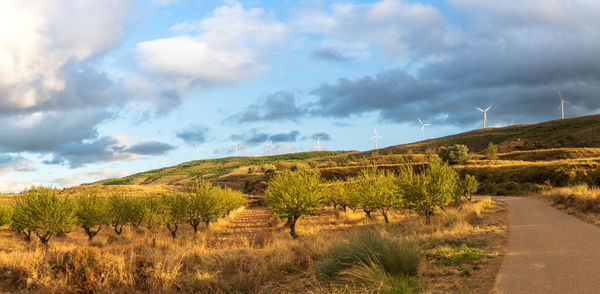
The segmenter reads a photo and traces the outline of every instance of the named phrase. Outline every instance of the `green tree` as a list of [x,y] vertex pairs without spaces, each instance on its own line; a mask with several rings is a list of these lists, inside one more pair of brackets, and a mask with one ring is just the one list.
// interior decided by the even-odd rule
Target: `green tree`
[[124,196],[120,195],[111,195],[108,201],[108,220],[113,229],[117,235],[121,234],[124,226],[130,221],[130,210],[128,206],[128,201]]
[[327,202],[333,206],[337,210],[339,206],[345,213],[347,209],[351,204],[351,197],[347,182],[341,181],[335,181],[330,185],[326,187],[325,191]]
[[10,224],[11,222],[12,217],[13,213],[13,207],[9,205],[1,204],[0,205],[0,226],[2,226]]
[[386,223],[389,223],[388,213],[390,209],[400,206],[402,198],[400,192],[399,194],[395,182],[395,177],[391,172],[372,170],[362,170],[359,175],[352,180],[353,192],[353,198],[355,202],[355,207],[361,207],[368,217],[371,218],[371,212],[378,211],[383,215]]
[[168,208],[160,198],[156,197],[152,197],[144,200],[143,210],[143,220],[146,224],[147,229],[151,233],[152,237],[152,246],[156,248],[156,243],[157,237],[162,227],[167,224],[169,217],[169,213]]
[[438,154],[441,159],[450,164],[463,164],[467,162],[470,158],[467,146],[463,145],[457,145],[459,144],[451,146],[445,147],[440,148],[440,150]]
[[72,201],[68,198],[59,195],[59,191],[55,189],[42,187],[33,187],[29,190],[26,190],[16,201],[12,221],[12,225],[13,229],[24,233],[27,240],[30,240],[32,232],[36,235],[42,244],[46,246],[53,235],[71,232],[74,221],[74,209]]
[[138,197],[125,197],[125,207],[127,210],[128,219],[131,224],[135,229],[139,229],[139,227],[142,223],[144,221],[144,217],[145,199]]
[[472,195],[477,192],[479,186],[479,182],[476,180],[475,176],[468,174],[466,174],[464,178],[465,179],[460,180],[459,185],[460,190],[462,195],[468,200],[471,201],[472,199]]
[[458,176],[454,169],[444,162],[439,158],[433,156],[428,159],[428,165],[427,169],[420,173],[416,173],[410,165],[401,166],[397,183],[404,198],[404,206],[409,209],[422,213],[426,216],[426,223],[429,224],[431,216],[437,208],[441,208],[447,205],[456,195],[459,190],[457,186]]
[[88,237],[90,242],[100,231],[103,225],[108,222],[109,210],[109,204],[106,198],[99,197],[96,193],[85,195],[83,195],[76,198],[75,207],[76,224],[83,228]]
[[298,237],[295,230],[295,226],[298,219],[304,215],[315,215],[317,209],[323,206],[325,202],[325,196],[321,186],[320,173],[314,169],[307,169],[294,172],[288,171],[275,175],[270,181],[264,195],[264,200],[271,208],[274,214],[281,218],[290,218],[290,235],[294,238]]
[[186,220],[188,204],[188,198],[185,194],[179,193],[167,193],[162,196],[163,205],[165,205],[168,211],[166,223],[167,228],[171,234],[172,238],[176,238],[179,225],[185,222]]
[[190,189],[190,193],[188,193],[187,201],[188,205],[186,216],[185,218],[192,227],[194,231],[194,235],[196,235],[200,225],[203,221],[203,217],[204,211],[206,204],[206,200],[210,195],[212,193],[213,187],[209,182],[205,181],[199,181],[194,184],[194,186]]
[[498,158],[498,146],[491,142],[490,142],[487,148],[486,148],[484,152],[486,156],[487,159],[492,160],[497,160]]

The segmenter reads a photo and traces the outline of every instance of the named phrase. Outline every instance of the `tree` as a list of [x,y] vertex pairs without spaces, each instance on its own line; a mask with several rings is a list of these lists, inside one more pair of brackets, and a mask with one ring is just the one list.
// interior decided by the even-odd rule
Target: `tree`
[[172,238],[176,238],[178,236],[176,234],[180,223],[184,223],[186,219],[188,203],[188,199],[185,194],[179,193],[167,193],[162,196],[163,205],[165,205],[168,211],[168,214],[166,222],[166,226],[171,234]]
[[371,212],[379,210],[384,217],[386,223],[389,223],[388,213],[391,208],[398,207],[400,206],[402,197],[398,192],[395,183],[395,176],[391,173],[383,171],[371,170],[364,170],[352,180],[353,194],[353,198],[355,202],[355,207],[361,207],[368,217],[371,218]]
[[99,197],[94,193],[86,195],[80,196],[76,199],[75,208],[76,223],[83,228],[85,232],[88,236],[88,240],[91,241],[100,231],[103,225],[107,223],[109,214],[109,202],[104,198]]
[[144,220],[144,216],[145,200],[141,198],[137,197],[125,197],[125,207],[127,211],[128,219],[134,228],[139,229],[139,227]]
[[458,175],[450,166],[439,158],[431,156],[428,161],[428,168],[420,173],[415,173],[411,165],[406,165],[401,167],[397,183],[404,198],[404,207],[421,213],[426,216],[426,223],[429,224],[431,216],[437,208],[441,208],[449,203],[455,196],[458,191],[457,183]]
[[156,248],[156,242],[158,234],[163,226],[167,224],[169,216],[169,212],[167,207],[166,207],[161,199],[157,197],[152,197],[144,201],[143,212],[143,220],[146,224],[147,229],[151,233],[152,237],[152,246]]
[[440,150],[438,154],[441,159],[450,164],[463,164],[467,162],[470,158],[467,146],[463,145],[457,145],[459,144],[451,146],[445,147],[440,148]]
[[490,142],[488,146],[485,150],[485,154],[487,159],[492,160],[497,160],[498,158],[498,146],[491,142]]
[[186,216],[185,218],[192,227],[194,231],[194,235],[196,235],[198,230],[199,225],[202,224],[204,207],[205,207],[206,198],[208,198],[212,191],[213,187],[209,182],[205,181],[198,181],[193,186],[188,194],[187,199],[188,206]]
[[23,195],[17,199],[12,219],[12,225],[13,229],[24,233],[27,240],[31,239],[31,233],[35,234],[43,245],[47,246],[49,241],[53,235],[70,232],[74,222],[74,209],[72,201],[66,197],[60,196],[58,190],[50,188],[40,187],[33,187],[29,190],[24,191]]
[[336,181],[327,187],[325,191],[327,202],[333,206],[335,210],[340,206],[345,213],[347,209],[351,204],[350,189],[347,188],[348,184],[343,181]]
[[1,204],[0,205],[0,226],[2,226],[10,224],[11,222],[12,217],[13,213],[13,207],[9,205]]
[[295,229],[296,222],[302,215],[315,215],[318,208],[322,207],[325,201],[325,196],[321,186],[320,173],[314,169],[306,169],[294,172],[288,171],[275,175],[270,181],[264,195],[265,202],[269,205],[276,216],[290,219],[290,235],[294,238],[298,238]]
[[108,206],[108,221],[113,228],[116,234],[119,235],[122,233],[123,228],[130,220],[130,210],[128,206],[128,202],[126,198],[120,195],[113,195],[109,197]]
[[472,194],[476,193],[478,189],[479,183],[476,179],[474,175],[466,174],[464,179],[460,180],[459,185],[460,190],[462,195],[468,200],[471,201],[472,199]]

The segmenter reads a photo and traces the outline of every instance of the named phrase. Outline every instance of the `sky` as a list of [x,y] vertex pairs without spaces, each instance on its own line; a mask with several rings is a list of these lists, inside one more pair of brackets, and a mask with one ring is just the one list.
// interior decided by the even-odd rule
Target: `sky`
[[543,121],[560,118],[558,90],[570,102],[566,106],[567,117],[598,113],[600,106],[600,0],[461,0],[411,1],[403,0],[357,1],[112,0],[1,0],[0,5],[0,192],[15,192],[31,185],[64,187],[116,177],[197,159],[233,156],[233,142],[240,142],[238,153],[244,156],[269,155],[268,143],[273,141],[273,153],[310,151],[316,148],[316,134],[324,150],[373,150],[372,132],[377,128],[380,147],[417,141],[422,137],[417,117],[430,124],[424,131],[428,139],[482,127],[482,113],[475,108],[491,106],[487,125],[492,127]]

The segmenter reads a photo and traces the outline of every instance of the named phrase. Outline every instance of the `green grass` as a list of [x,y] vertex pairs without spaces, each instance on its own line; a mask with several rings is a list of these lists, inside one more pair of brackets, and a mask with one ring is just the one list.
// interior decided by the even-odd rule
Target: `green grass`
[[476,248],[488,246],[485,244],[470,244],[465,242],[450,240],[446,240],[443,245],[432,249],[428,254],[428,256],[435,258],[440,265],[448,266],[449,265],[458,265],[478,260],[487,256],[488,254]]

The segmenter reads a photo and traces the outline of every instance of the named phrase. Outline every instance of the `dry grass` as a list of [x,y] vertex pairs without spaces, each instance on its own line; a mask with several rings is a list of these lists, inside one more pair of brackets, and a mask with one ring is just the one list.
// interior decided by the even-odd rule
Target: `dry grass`
[[591,187],[586,184],[580,184],[571,186],[546,189],[537,195],[532,195],[535,197],[540,197],[549,204],[568,213],[576,216],[585,221],[596,225],[600,225],[600,187]]
[[[372,266],[366,267],[364,271],[357,267],[344,274],[369,279],[384,279],[388,283],[400,283],[398,287],[416,287],[426,292],[484,292],[491,287],[500,263],[499,253],[503,252],[506,230],[502,204],[494,204],[487,198],[449,208],[434,217],[432,225],[425,225],[422,217],[403,211],[395,212],[391,217],[392,223],[386,226],[379,215],[373,220],[366,219],[361,212],[336,212],[329,208],[323,208],[318,216],[302,218],[298,224],[299,241],[291,239],[279,220],[274,219],[265,207],[248,207],[237,211],[194,238],[190,228],[183,226],[177,240],[171,239],[167,231],[162,232],[157,248],[152,248],[149,236],[130,227],[126,228],[121,236],[116,236],[109,228],[104,228],[91,244],[87,240],[87,236],[79,229],[65,236],[54,238],[47,250],[36,242],[28,243],[7,229],[0,230],[0,290],[11,292],[71,293],[91,292],[98,293],[168,293],[177,291],[187,293],[271,293],[294,292],[335,293],[361,293],[373,286],[342,279],[324,280],[317,277],[315,268],[331,247],[352,232],[366,228],[381,230],[393,238],[408,238],[417,242],[427,253],[416,280],[400,281]],[[444,246],[464,241],[470,243],[486,242],[484,258],[440,265],[437,253]],[[471,268],[469,275],[462,274],[461,266]]]

